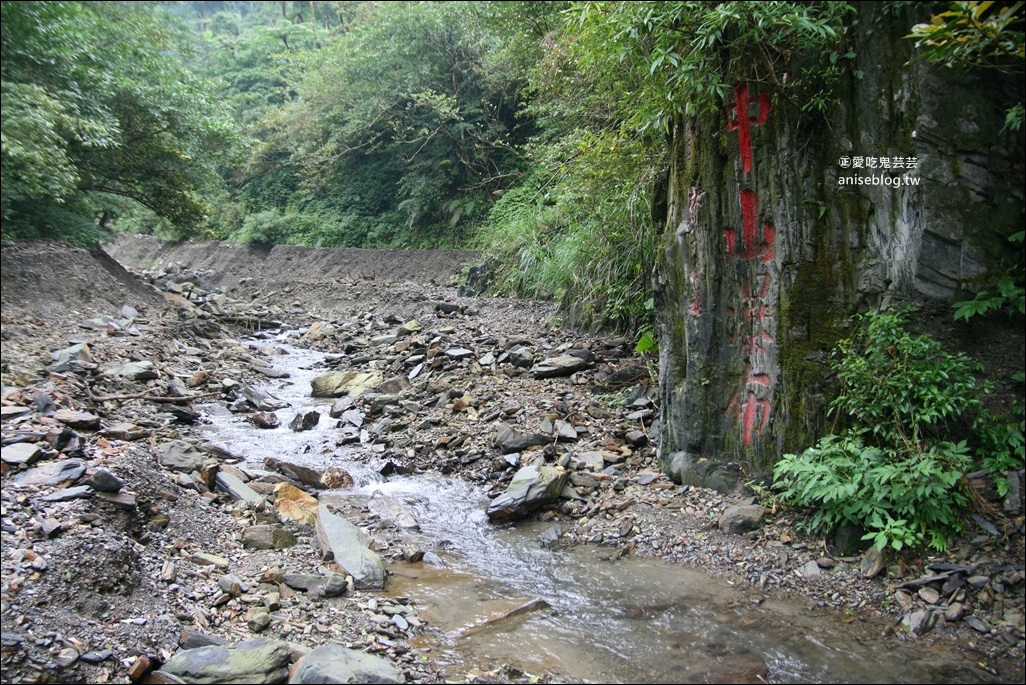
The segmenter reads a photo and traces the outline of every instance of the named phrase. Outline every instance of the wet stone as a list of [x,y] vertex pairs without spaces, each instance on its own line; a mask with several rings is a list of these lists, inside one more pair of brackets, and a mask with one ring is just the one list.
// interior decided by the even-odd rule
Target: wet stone
[[504,493],[495,498],[488,507],[487,516],[491,521],[507,521],[521,518],[542,506],[558,499],[568,476],[567,471],[551,466],[527,466],[519,470]]
[[280,425],[280,421],[277,415],[273,412],[264,412],[255,412],[251,417],[252,422],[259,428],[266,429],[271,429],[276,428]]
[[290,429],[296,432],[306,431],[315,427],[318,423],[320,419],[320,413],[315,410],[303,412],[296,415],[289,424]]

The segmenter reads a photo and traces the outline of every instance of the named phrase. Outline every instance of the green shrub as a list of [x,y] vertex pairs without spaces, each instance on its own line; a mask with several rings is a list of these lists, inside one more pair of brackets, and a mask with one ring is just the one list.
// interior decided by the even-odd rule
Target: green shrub
[[823,532],[845,523],[862,527],[875,546],[900,548],[925,544],[936,550],[945,550],[949,534],[961,530],[962,516],[974,499],[962,475],[972,467],[974,455],[986,465],[1006,469],[1022,463],[1023,445],[1022,424],[996,418],[982,407],[982,397],[991,391],[991,385],[976,378],[981,369],[966,356],[949,354],[929,335],[913,337],[906,330],[908,310],[860,316],[858,333],[838,345],[831,363],[842,386],[830,409],[850,425],[838,434],[827,436],[801,454],[786,454],[774,469],[775,485],[782,489],[781,500],[815,510],[804,525],[811,531]]

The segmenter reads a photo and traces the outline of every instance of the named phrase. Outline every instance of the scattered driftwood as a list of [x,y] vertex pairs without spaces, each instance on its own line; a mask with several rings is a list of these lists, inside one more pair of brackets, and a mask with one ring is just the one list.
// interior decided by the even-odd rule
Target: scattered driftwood
[[466,636],[475,634],[497,625],[515,617],[520,616],[538,610],[550,608],[550,604],[544,600],[540,599],[533,599],[521,605],[494,617],[488,618],[460,631],[460,636]]
[[106,396],[98,395],[94,395],[88,387],[87,392],[91,401],[95,402],[122,401],[134,399],[141,399],[152,402],[174,404],[187,404],[194,400],[219,395],[219,392],[212,392],[188,396],[175,396],[153,395],[146,392],[122,395],[110,395]]

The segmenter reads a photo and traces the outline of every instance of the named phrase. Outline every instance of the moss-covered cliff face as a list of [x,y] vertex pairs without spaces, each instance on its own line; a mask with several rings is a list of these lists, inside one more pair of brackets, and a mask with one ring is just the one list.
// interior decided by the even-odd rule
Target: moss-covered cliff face
[[666,221],[656,279],[662,410],[661,452],[665,470],[678,481],[727,489],[735,485],[739,476],[764,470],[784,453],[807,446],[824,430],[829,350],[845,333],[851,313],[882,305],[895,296],[950,300],[985,276],[1011,227],[1022,224],[1023,136],[1002,133],[1003,115],[1022,89],[1021,80],[966,74],[907,62],[911,57],[910,20],[867,4],[861,8],[855,38],[855,64],[827,115],[802,115],[797,103],[782,102],[755,83],[738,83],[722,117],[678,122],[673,131]]

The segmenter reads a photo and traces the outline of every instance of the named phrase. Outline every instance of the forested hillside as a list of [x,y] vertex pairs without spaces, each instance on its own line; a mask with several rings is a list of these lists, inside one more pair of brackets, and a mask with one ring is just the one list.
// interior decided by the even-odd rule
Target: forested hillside
[[[649,329],[655,238],[665,221],[668,138],[675,120],[722,111],[737,77],[773,87],[776,101],[799,109],[814,126],[837,99],[841,83],[853,72],[851,31],[859,19],[849,3],[609,3],[459,2],[433,3],[281,2],[3,3],[3,237],[60,235],[87,243],[113,228],[185,238],[318,246],[484,248],[493,260],[496,291],[561,299],[580,321],[620,327],[637,334]],[[959,12],[937,19],[940,41],[919,35],[920,53],[959,68],[985,67],[1022,72],[1021,6],[987,9],[979,29],[959,30]],[[940,8],[916,3],[889,3],[889,11],[908,16],[908,31]],[[1021,103],[1008,113],[1011,127],[1022,121]]]

